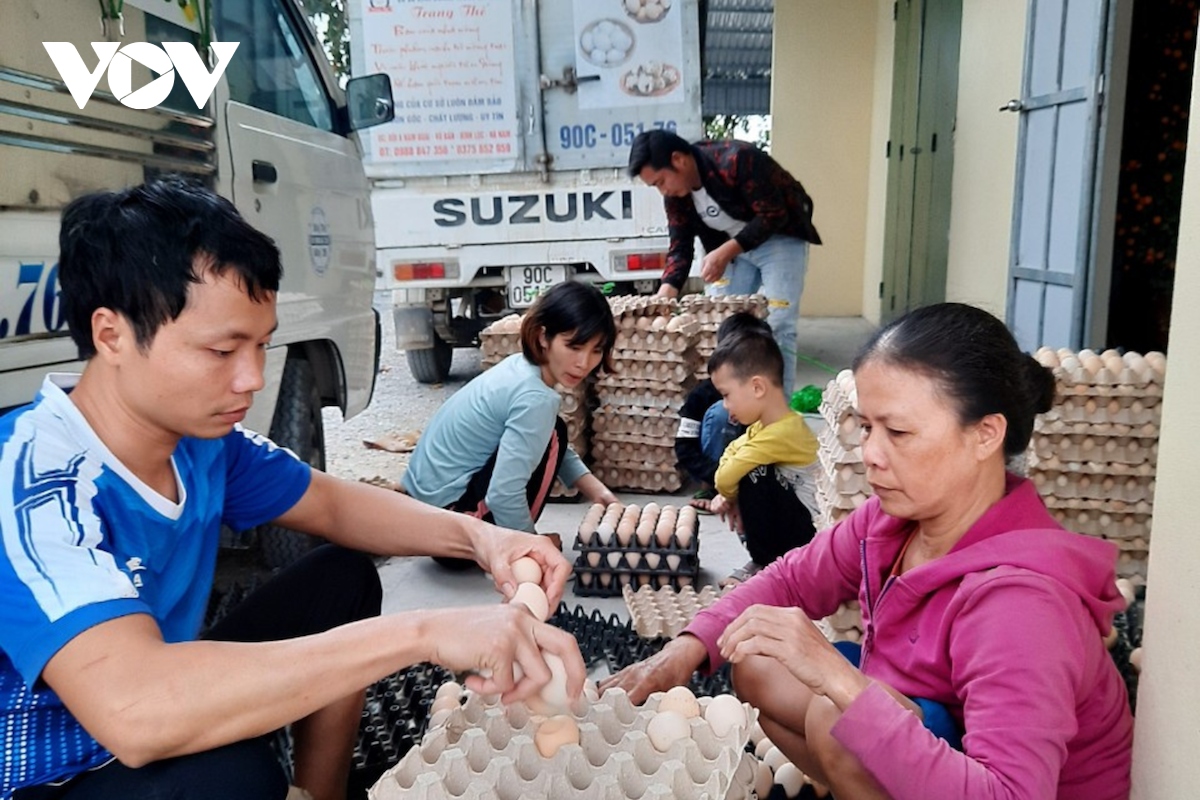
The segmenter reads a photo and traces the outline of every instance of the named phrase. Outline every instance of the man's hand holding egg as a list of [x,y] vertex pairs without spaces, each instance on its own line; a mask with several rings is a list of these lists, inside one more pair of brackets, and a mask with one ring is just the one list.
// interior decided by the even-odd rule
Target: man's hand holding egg
[[513,572],[513,566],[522,559],[532,560],[542,572],[537,581],[547,596],[549,608],[555,609],[561,600],[572,569],[570,564],[549,537],[515,531],[485,524],[472,538],[476,562],[491,574],[496,587],[507,600],[512,598],[521,580]]

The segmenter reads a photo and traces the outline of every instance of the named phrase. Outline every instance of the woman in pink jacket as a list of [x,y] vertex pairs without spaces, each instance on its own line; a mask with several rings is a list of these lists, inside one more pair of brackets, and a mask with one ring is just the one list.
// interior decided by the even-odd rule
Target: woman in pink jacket
[[[733,683],[740,697],[757,707],[765,734],[806,774],[831,787],[838,800],[891,797],[900,800],[988,798],[1115,800],[1129,795],[1132,722],[1125,687],[1102,641],[1123,604],[1115,585],[1113,544],[1066,531],[1049,515],[1031,483],[1005,471],[1006,458],[1025,451],[1036,414],[1050,409],[1054,376],[1019,349],[1005,325],[984,311],[960,304],[941,304],[914,311],[880,331],[854,362],[864,461],[875,496],[847,519],[790,553],[697,616],[685,633],[653,657],[613,676],[603,688],[622,685],[638,702],[651,692],[686,682],[694,670],[733,662]],[[857,664],[832,647],[813,623],[854,598],[861,603],[864,634]]]

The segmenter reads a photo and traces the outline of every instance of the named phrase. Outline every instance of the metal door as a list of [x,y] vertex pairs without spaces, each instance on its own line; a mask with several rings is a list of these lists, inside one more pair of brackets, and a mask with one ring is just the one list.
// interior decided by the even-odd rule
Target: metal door
[[1089,276],[1095,250],[1094,217],[1098,144],[1101,125],[1111,0],[1030,0],[1025,65],[1021,97],[1001,109],[1021,113],[1010,264],[1007,318],[1020,346],[1029,351],[1041,346],[1081,348],[1090,299]]

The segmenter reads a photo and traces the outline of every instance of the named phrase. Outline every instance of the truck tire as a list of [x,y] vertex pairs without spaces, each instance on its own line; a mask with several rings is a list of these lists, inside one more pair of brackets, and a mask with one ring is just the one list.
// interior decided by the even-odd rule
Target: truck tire
[[[288,449],[315,469],[325,470],[325,451],[321,405],[313,368],[309,362],[301,358],[289,358],[285,363],[278,400],[270,430],[270,438],[277,444]],[[323,541],[318,537],[273,525],[259,527],[258,536],[260,555],[265,566],[272,569],[286,567],[304,555]]]
[[435,332],[433,336],[434,346],[431,348],[406,350],[406,357],[411,372],[417,381],[424,384],[442,383],[448,378],[453,356],[453,347]]

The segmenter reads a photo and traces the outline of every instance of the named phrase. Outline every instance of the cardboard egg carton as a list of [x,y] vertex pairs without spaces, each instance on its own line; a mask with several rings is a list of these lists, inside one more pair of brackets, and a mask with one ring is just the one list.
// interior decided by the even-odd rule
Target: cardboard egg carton
[[841,604],[836,612],[822,620],[828,638],[832,641],[850,641],[857,642],[861,641],[863,630],[861,611],[858,601],[850,601]]
[[[657,326],[648,326],[644,328],[624,327],[619,330],[614,346],[614,352],[623,357],[628,353],[654,353],[661,356],[689,353],[695,355],[695,346],[700,329],[699,322],[689,315],[671,317],[667,322]],[[639,321],[648,318],[642,317]]]
[[659,386],[651,390],[634,390],[604,389],[604,402],[614,407],[622,407],[639,408],[645,413],[672,413],[677,416],[683,402],[684,397],[677,386],[663,387]]
[[628,586],[623,588],[623,597],[629,612],[634,629],[642,638],[674,638],[687,626],[699,611],[713,604],[719,595],[719,590],[712,586],[705,586],[698,592],[690,585],[676,590],[668,587],[655,589],[647,585],[635,590]]
[[[703,718],[690,719],[690,737],[673,742],[665,752],[656,751],[645,731],[662,695],[653,695],[641,708],[632,705],[622,690],[609,690],[581,714],[574,714],[580,733],[580,744],[563,746],[550,758],[541,757],[533,741],[539,721],[521,703],[505,707],[468,691],[466,702],[447,716],[444,724],[427,732],[419,747],[415,747],[393,768],[383,775],[369,793],[370,800],[469,798],[480,800],[515,800],[532,797],[614,800],[618,798],[693,799],[726,797],[738,773],[749,731],[736,727],[720,738]],[[752,726],[757,712],[745,705]],[[700,697],[698,702],[706,709],[712,698]]]
[[[1156,397],[1149,402],[1144,398],[1122,398],[1129,401],[1120,405],[1114,410],[1109,409],[1109,403],[1117,402],[1116,397],[1108,400],[1083,398],[1076,396],[1062,394],[1061,389],[1053,408],[1039,418],[1051,424],[1057,422],[1097,425],[1115,424],[1135,426],[1158,425],[1161,418],[1161,405]],[[1035,431],[1039,424],[1035,420]]]
[[679,417],[677,412],[671,409],[649,408],[621,405],[605,404],[596,409],[593,415],[593,427],[596,432],[627,433],[658,438],[665,437],[673,440],[679,424]]
[[607,374],[600,377],[596,382],[597,391],[603,402],[616,395],[622,395],[648,393],[653,395],[672,394],[681,402],[696,381],[694,373],[687,373],[684,378],[677,380]]
[[1139,586],[1145,585],[1148,563],[1148,552],[1122,551],[1117,558],[1116,576],[1129,579]]
[[1134,352],[1121,354],[1111,349],[1098,354],[1088,348],[1077,353],[1065,348],[1057,350],[1043,347],[1034,353],[1034,357],[1043,365],[1053,370],[1060,384],[1067,387],[1079,386],[1121,387],[1133,391],[1161,395],[1161,389],[1165,379],[1166,357],[1160,352],[1149,352],[1144,355]]
[[1152,464],[1156,462],[1158,449],[1157,440],[1133,437],[1108,437],[1085,435],[1036,434],[1031,438],[1030,449],[1039,460],[1055,458],[1062,462],[1082,462],[1123,465]]
[[592,470],[599,480],[611,488],[626,489],[632,491],[655,492],[671,492],[678,491],[684,483],[676,466],[667,464],[657,465],[644,463],[630,464],[622,462],[609,465],[596,465]]
[[668,298],[656,295],[620,295],[609,298],[609,304],[614,317],[622,324],[627,317],[652,316],[671,316],[681,305],[673,298]]
[[1037,416],[1035,422],[1034,435],[1077,435],[1119,438],[1132,438],[1158,440],[1159,436],[1159,426],[1155,421],[1141,425],[1134,425],[1110,422],[1070,422],[1048,413]]
[[1123,549],[1135,550],[1148,548],[1150,539],[1152,518],[1152,514],[1124,513],[1114,513],[1101,509],[1088,508],[1082,509],[1050,508],[1052,516],[1067,529],[1111,540]]
[[699,358],[694,350],[663,352],[641,349],[630,349],[628,350],[614,351],[614,359],[618,372],[623,373],[630,365],[661,364],[682,365],[689,368],[695,368],[699,363]]
[[647,381],[667,385],[679,385],[689,379],[694,380],[695,366],[681,361],[653,360],[636,360],[628,359],[620,362],[614,379],[621,382],[638,381]]
[[731,314],[743,311],[753,313],[760,318],[765,319],[769,311],[767,298],[759,293],[752,295],[727,295],[718,297],[706,295],[687,295],[679,300],[680,308],[694,315],[700,323],[702,331],[715,333],[721,322]]
[[623,464],[635,463],[639,465],[649,464],[661,469],[665,467],[673,468],[676,461],[674,449],[669,445],[648,445],[643,442],[634,442],[624,441],[620,435],[598,434],[593,439],[591,451],[596,465],[603,467],[621,468]]
[[1051,495],[1058,500],[1085,499],[1101,501],[1123,501],[1127,503],[1136,503],[1142,501],[1152,501],[1155,487],[1155,479],[1152,474],[1145,476],[1124,476],[1111,472],[1094,475],[1041,469],[1032,474],[1031,478],[1041,494]]

